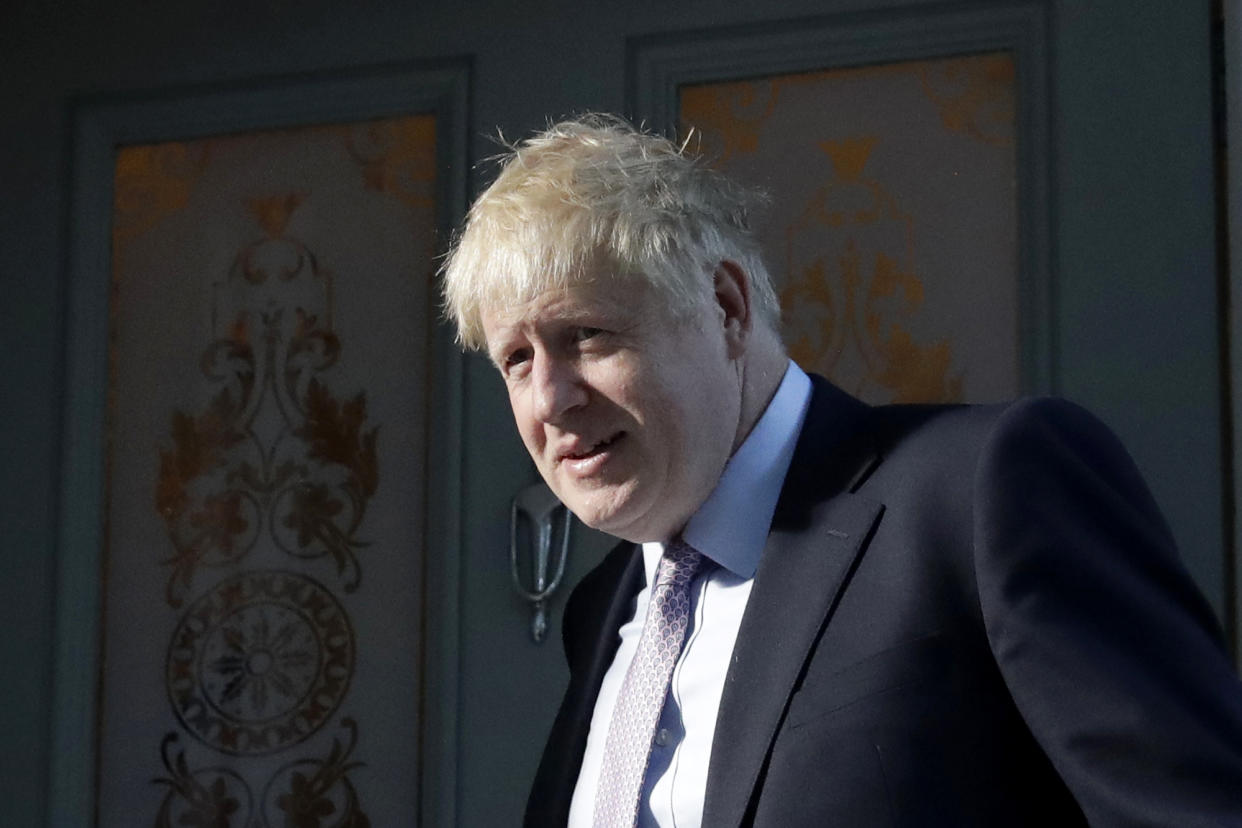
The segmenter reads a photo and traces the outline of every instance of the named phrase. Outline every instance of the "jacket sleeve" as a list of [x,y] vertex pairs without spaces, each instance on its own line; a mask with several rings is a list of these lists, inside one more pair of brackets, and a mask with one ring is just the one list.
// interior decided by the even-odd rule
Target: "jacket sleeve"
[[1182,566],[1171,535],[1131,459],[1114,436],[1090,414],[1064,401],[1043,399],[1019,402],[1001,414],[980,456],[974,480],[975,569],[987,636],[1001,672],[1023,717],[1093,825],[1242,826],[1242,688],[1223,646],[1216,618]]

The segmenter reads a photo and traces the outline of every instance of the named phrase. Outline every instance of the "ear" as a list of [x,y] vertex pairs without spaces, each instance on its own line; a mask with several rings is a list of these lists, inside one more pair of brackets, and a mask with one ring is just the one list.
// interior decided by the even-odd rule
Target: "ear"
[[739,264],[730,260],[723,260],[716,266],[713,277],[715,301],[723,313],[723,325],[728,353],[731,359],[741,358],[745,350],[753,324],[749,275]]

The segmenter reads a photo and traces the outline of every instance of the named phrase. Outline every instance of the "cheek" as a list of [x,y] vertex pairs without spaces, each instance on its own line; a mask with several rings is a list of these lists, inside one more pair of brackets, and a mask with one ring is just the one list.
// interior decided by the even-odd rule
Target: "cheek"
[[695,390],[682,387],[648,398],[645,408],[650,439],[646,448],[655,455],[652,460],[670,480],[677,481],[694,475],[693,467],[700,459],[706,436],[705,422],[702,418],[709,413],[699,406]]
[[509,398],[514,420],[522,440],[529,450],[536,448],[542,440],[542,431],[536,419],[531,414],[531,408],[526,395],[516,392],[511,392]]

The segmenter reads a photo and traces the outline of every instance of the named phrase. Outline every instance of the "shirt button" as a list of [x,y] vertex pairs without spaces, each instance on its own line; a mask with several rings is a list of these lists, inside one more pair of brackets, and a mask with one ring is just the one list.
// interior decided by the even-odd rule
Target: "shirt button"
[[657,733],[655,739],[655,744],[661,747],[666,747],[670,740],[670,734],[668,728],[660,728]]

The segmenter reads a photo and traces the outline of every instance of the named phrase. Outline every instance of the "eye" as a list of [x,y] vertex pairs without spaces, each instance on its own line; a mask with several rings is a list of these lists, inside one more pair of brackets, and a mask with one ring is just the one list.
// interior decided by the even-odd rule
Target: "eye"
[[503,372],[508,373],[519,368],[530,360],[531,352],[529,348],[519,348],[509,352],[504,357],[501,366]]
[[598,336],[604,333],[603,329],[592,327],[583,326],[575,328],[573,338],[574,342],[581,342],[589,340]]

